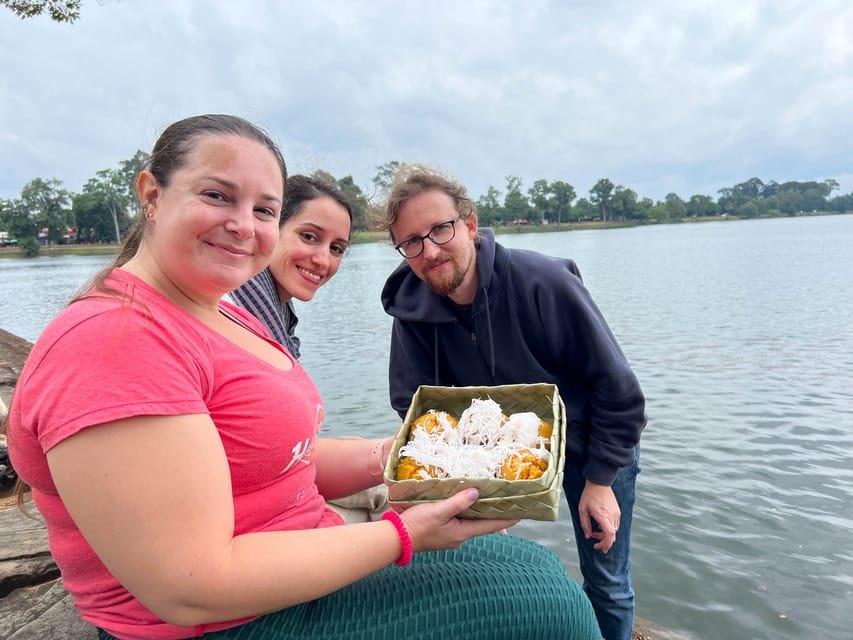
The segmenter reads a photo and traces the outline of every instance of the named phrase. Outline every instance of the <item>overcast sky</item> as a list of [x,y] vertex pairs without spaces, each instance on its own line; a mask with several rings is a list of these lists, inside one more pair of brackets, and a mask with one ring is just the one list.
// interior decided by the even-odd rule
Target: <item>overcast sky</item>
[[114,168],[138,149],[149,150],[162,128],[181,117],[204,112],[235,112],[267,128],[281,145],[292,173],[323,168],[338,177],[350,175],[368,192],[377,166],[391,160],[424,162],[439,167],[465,183],[476,199],[492,184],[504,193],[506,175],[520,176],[525,190],[538,178],[568,181],[582,197],[602,176],[655,200],[669,193],[717,195],[717,190],[756,177],[768,181],[836,179],[843,194],[853,191],[853,7],[851,0],[459,1],[424,1],[83,0],[81,18],[74,24],[58,24],[45,17],[23,20],[0,6],[0,198],[15,198],[32,178],[57,178],[74,193],[99,169]]

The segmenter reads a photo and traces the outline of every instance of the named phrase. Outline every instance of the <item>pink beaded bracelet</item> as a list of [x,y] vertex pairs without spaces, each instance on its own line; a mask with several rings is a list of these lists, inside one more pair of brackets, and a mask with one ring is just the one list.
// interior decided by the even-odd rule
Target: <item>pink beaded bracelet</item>
[[382,515],[382,519],[391,522],[395,527],[400,539],[402,550],[401,556],[396,562],[397,565],[402,566],[409,564],[413,556],[413,547],[411,538],[404,523],[397,513],[393,511],[387,511]]

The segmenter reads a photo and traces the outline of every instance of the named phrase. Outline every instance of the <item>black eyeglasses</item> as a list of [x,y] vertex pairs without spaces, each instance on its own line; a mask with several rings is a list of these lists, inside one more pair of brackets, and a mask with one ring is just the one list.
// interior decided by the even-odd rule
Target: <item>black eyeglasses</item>
[[411,259],[418,257],[424,252],[424,242],[427,238],[433,243],[437,245],[443,245],[453,240],[455,236],[455,222],[461,219],[459,215],[455,219],[436,225],[425,235],[418,237],[414,237],[404,241],[394,247],[404,258]]

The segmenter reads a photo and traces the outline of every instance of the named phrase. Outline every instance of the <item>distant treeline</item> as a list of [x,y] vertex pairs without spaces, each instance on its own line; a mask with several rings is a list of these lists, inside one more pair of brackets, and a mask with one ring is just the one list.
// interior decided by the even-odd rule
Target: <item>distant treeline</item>
[[[525,191],[520,177],[506,176],[504,193],[492,185],[476,200],[479,220],[483,226],[575,223],[585,221],[660,223],[715,216],[736,216],[740,218],[791,216],[814,212],[839,213],[853,211],[853,194],[831,195],[840,187],[835,180],[814,181],[764,182],[757,178],[719,190],[717,199],[707,195],[692,195],[686,200],[671,192],[661,202],[639,197],[635,191],[602,178],[589,190],[588,197],[578,198],[574,186],[564,181],[537,180]],[[122,239],[140,210],[135,191],[135,179],[149,154],[138,150],[132,158],[119,163],[118,168],[101,170],[83,186],[82,193],[73,193],[65,189],[61,180],[36,178],[23,187],[19,198],[0,200],[0,244],[16,243],[30,253],[37,253],[40,245],[68,243],[114,243]],[[353,204],[355,231],[365,230],[365,213],[369,208],[381,206],[401,163],[393,160],[377,167],[369,193],[363,190],[350,175],[338,179],[322,169],[313,174],[336,184]]]
[[573,185],[561,181],[538,180],[524,193],[521,178],[507,175],[505,194],[491,186],[477,201],[479,219],[487,224],[527,221],[534,224],[588,221],[628,221],[636,223],[665,223],[691,218],[722,216],[735,216],[742,218],[793,216],[808,212],[842,213],[853,210],[853,193],[832,197],[832,192],[840,188],[835,180],[779,183],[772,181],[766,184],[757,178],[719,190],[717,200],[707,195],[694,194],[686,200],[675,193],[668,193],[662,202],[646,197],[640,198],[635,191],[602,178],[590,189],[588,197],[577,198]]

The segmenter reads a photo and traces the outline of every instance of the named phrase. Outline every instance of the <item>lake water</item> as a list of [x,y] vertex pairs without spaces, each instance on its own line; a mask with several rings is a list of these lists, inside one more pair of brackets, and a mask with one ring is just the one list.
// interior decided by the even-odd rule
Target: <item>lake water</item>
[[[848,638],[853,624],[853,216],[847,215],[499,236],[501,243],[576,259],[586,282],[639,376],[647,397],[649,422],[643,437],[632,555],[638,615],[699,640]],[[399,259],[387,244],[353,245],[336,277],[308,304],[297,303],[305,364],[327,400],[327,434],[390,434],[400,423],[387,402],[387,356],[391,322],[378,303],[382,282]],[[0,260],[0,327],[33,341],[71,293],[111,258],[100,256]],[[558,523],[522,522],[513,531],[545,543],[562,557],[574,577],[579,578],[567,508],[562,506]]]

